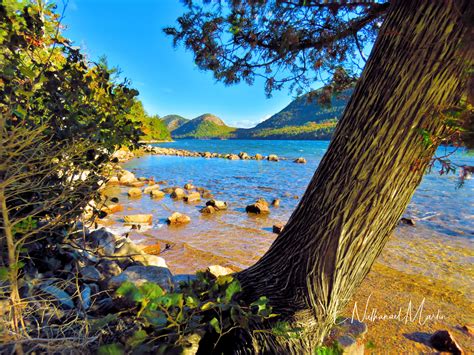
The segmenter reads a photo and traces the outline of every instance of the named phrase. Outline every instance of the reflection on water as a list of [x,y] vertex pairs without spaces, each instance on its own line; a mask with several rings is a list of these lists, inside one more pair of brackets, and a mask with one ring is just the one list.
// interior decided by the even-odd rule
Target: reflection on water
[[[136,200],[129,200],[126,196],[126,188],[117,188],[115,193],[126,207],[124,211],[110,217],[118,222],[112,228],[120,228],[120,215],[132,213],[153,213],[155,223],[151,229],[134,234],[134,238],[143,243],[168,243],[172,247],[163,254],[173,272],[191,272],[215,263],[239,269],[251,265],[266,251],[277,235],[271,233],[271,226],[278,222],[286,222],[297,204],[328,146],[328,142],[316,141],[214,141],[182,140],[162,146],[199,151],[226,153],[275,154],[287,159],[279,162],[193,158],[166,156],[145,156],[129,162],[123,167],[134,172],[138,176],[155,177],[156,181],[165,180],[168,186],[181,186],[189,182],[198,187],[209,189],[215,198],[229,202],[229,210],[210,215],[200,215],[199,210],[206,201],[188,204],[181,201],[173,201],[168,196],[159,200],[151,200],[148,195]],[[418,220],[416,227],[400,226],[379,260],[383,263],[409,273],[420,273],[433,278],[443,278],[447,271],[453,276],[451,282],[454,286],[469,289],[469,278],[463,277],[462,272],[473,262],[474,218],[474,180],[468,180],[463,188],[456,189],[456,175],[442,176],[435,173],[426,174],[405,214]],[[270,216],[253,216],[245,214],[244,207],[260,197],[267,199],[281,198],[280,208],[272,208]],[[175,210],[191,216],[191,223],[181,227],[168,227],[164,220]],[[474,157],[461,152],[452,158],[459,164],[474,165]],[[308,164],[295,164],[291,160],[300,156],[306,158]]]

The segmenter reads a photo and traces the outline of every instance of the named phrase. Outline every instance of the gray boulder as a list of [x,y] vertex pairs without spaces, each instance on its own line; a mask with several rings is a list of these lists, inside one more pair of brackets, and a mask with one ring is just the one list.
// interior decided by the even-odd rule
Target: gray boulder
[[172,285],[172,275],[169,269],[167,268],[156,266],[135,266],[137,265],[129,267],[124,271],[120,274],[109,279],[106,286],[110,289],[114,289],[118,288],[121,284],[128,281],[133,283],[138,286],[142,285],[146,282],[149,282],[157,284],[166,290],[170,290],[170,286]]

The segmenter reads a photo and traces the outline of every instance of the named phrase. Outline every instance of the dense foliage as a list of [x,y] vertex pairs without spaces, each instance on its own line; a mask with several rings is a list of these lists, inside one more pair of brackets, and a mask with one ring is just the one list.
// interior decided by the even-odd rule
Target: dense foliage
[[0,223],[2,231],[0,238],[0,265],[3,276],[8,275],[10,290],[1,289],[3,296],[10,294],[12,305],[12,324],[15,330],[21,320],[21,303],[19,299],[17,276],[26,261],[33,264],[42,258],[43,253],[52,248],[67,235],[65,229],[78,218],[87,204],[96,194],[102,179],[102,170],[114,150],[121,145],[136,147],[141,125],[130,113],[139,92],[131,88],[127,80],[119,81],[103,62],[89,63],[82,52],[61,34],[61,15],[57,13],[54,5],[42,2],[5,0],[0,3],[0,144]]
[[[337,123],[337,119],[335,118],[319,123],[313,122],[309,122],[303,125],[297,126],[286,126],[279,128],[264,128],[257,130],[251,130],[245,134],[249,134],[249,138],[262,139],[287,139],[310,140],[330,140],[331,138]],[[246,135],[242,134],[240,135],[243,137]]]
[[140,137],[141,140],[146,141],[166,141],[171,139],[170,133],[164,122],[160,119],[158,115],[150,116],[144,109],[143,105],[139,100],[135,100],[130,114],[131,118],[141,123],[141,129],[143,133]]
[[267,297],[263,296],[250,304],[241,301],[238,296],[241,290],[240,283],[230,275],[222,276],[216,278],[208,273],[199,272],[194,280],[183,282],[169,293],[157,284],[149,283],[137,286],[129,282],[123,284],[117,291],[118,295],[132,302],[132,308],[122,314],[126,317],[132,317],[134,326],[121,337],[121,342],[103,346],[99,350],[99,354],[113,351],[118,354],[124,351],[136,353],[181,353],[186,349],[195,351],[199,347],[200,352],[213,353],[220,353],[226,348],[229,337],[238,336],[244,341],[251,342],[252,337],[258,332],[268,332],[277,337],[293,338],[298,337],[301,329],[291,328],[285,323],[277,322],[270,328],[251,332],[249,325],[253,322],[261,322],[267,319],[279,317],[273,313]]

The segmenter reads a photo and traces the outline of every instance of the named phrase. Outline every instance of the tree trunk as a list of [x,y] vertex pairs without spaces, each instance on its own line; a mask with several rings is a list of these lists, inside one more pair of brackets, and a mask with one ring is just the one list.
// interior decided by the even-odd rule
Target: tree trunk
[[259,352],[275,352],[298,353],[311,351],[324,340],[338,313],[345,306],[383,248],[414,193],[437,146],[424,143],[421,132],[429,132],[433,137],[442,134],[444,127],[442,120],[436,113],[458,103],[466,80],[467,70],[472,63],[472,52],[461,47],[469,29],[464,21],[472,5],[469,0],[437,1],[427,0],[423,1],[393,1],[364,71],[347,106],[326,154],[321,162],[304,195],[285,228],[267,252],[256,264],[236,275],[242,284],[245,298],[250,302],[263,295],[268,297],[275,311],[293,324],[305,328],[300,340],[285,340],[260,333],[255,350]]

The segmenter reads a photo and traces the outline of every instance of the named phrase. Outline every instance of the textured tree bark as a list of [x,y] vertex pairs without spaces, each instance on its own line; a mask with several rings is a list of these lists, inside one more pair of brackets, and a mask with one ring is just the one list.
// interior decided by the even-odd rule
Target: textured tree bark
[[[467,68],[473,63],[472,51],[462,47],[464,38],[471,30],[464,21],[473,4],[469,0],[435,1],[396,1],[392,3],[366,66],[337,128],[334,137],[307,190],[284,230],[264,256],[256,264],[236,275],[242,284],[245,298],[251,301],[263,295],[268,296],[275,311],[294,324],[306,328],[300,340],[283,340],[261,333],[254,344],[256,352],[275,352],[296,353],[309,352],[321,343],[328,333],[338,313],[350,299],[355,289],[365,277],[390,236],[420,182],[436,146],[425,146],[420,131],[424,130],[436,137],[444,131],[443,121],[436,115],[437,110],[450,107],[458,103],[466,81]],[[246,352],[241,348],[235,352]]]

